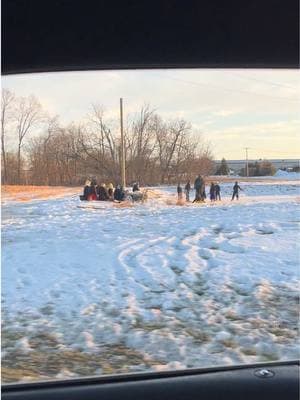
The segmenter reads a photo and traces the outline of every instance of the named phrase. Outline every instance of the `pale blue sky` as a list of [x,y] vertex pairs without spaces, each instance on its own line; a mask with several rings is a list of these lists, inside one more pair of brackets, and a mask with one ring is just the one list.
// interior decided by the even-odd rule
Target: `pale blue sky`
[[62,123],[82,120],[89,110],[91,103],[99,103],[105,107],[107,118],[118,118],[119,106],[119,98],[123,96],[125,116],[137,111],[143,104],[148,103],[164,118],[182,117],[191,122],[197,134],[201,134],[204,139],[210,142],[216,158],[239,159],[244,158],[244,147],[249,147],[249,158],[298,158],[300,151],[300,118],[299,113],[300,87],[299,72],[295,70],[202,70],[150,70],[104,71],[31,74],[2,77],[2,86],[11,90],[20,96],[35,94],[50,114],[59,114]]

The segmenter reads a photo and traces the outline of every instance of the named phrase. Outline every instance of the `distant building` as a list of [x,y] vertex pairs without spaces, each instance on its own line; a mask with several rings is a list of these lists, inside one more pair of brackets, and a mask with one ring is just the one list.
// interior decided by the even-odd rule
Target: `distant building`
[[[300,160],[298,159],[268,159],[268,161],[272,163],[276,169],[276,170],[281,169],[289,171],[292,171],[294,167],[299,167],[300,165]],[[230,171],[230,175],[234,175],[238,174],[241,170],[243,168],[245,168],[246,162],[245,160],[226,160],[228,167],[229,165]],[[248,159],[248,164],[262,161],[262,159]],[[215,160],[215,164],[216,170],[221,164],[221,160]]]

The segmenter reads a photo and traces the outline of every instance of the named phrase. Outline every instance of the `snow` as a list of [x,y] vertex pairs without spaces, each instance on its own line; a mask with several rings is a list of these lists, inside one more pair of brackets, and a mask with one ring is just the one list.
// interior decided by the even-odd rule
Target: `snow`
[[[176,187],[159,187],[162,198],[128,208],[78,209],[79,201],[73,197],[24,203],[6,202],[2,208],[2,306],[5,329],[2,346],[5,352],[4,367],[6,361],[24,359],[36,351],[37,334],[50,334],[57,347],[46,348],[58,357],[63,349],[92,355],[101,354],[104,345],[122,346],[142,354],[142,361],[136,366],[131,366],[130,356],[122,355],[118,363],[124,365],[123,371],[138,370],[156,370],[242,363],[299,357],[297,324],[298,320],[299,236],[299,184],[294,182],[276,183],[251,182],[239,184],[244,190],[239,201],[230,202],[232,184],[221,184],[223,201],[219,203],[183,206],[167,205],[165,200],[171,198],[175,201]],[[56,372],[54,376],[73,376],[74,372],[68,368]],[[103,370],[100,364],[95,370]]]
[[290,180],[299,180],[300,178],[300,173],[298,172],[290,172],[282,170],[279,169],[275,174],[274,177],[277,178],[284,178]]
[[[273,180],[280,181],[278,180],[289,181],[299,181],[300,179],[300,173],[298,172],[291,172],[279,169],[278,169],[274,175],[270,176],[263,176],[247,177],[242,177],[238,175],[232,175],[226,176],[239,181],[244,181],[245,179],[249,182],[250,181],[257,181],[262,180],[264,181],[269,180]],[[214,175],[216,176],[211,176],[212,179],[217,180],[223,180],[224,176],[220,175]]]

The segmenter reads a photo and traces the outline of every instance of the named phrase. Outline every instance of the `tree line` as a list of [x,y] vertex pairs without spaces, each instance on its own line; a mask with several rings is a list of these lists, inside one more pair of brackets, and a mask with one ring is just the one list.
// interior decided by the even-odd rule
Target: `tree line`
[[[119,120],[109,119],[103,106],[99,104],[92,104],[88,113],[83,120],[65,125],[61,123],[58,116],[50,116],[35,96],[19,97],[6,88],[2,90],[1,131],[1,169],[2,183],[7,184],[56,185],[81,185],[87,177],[94,177],[99,181],[116,183],[120,182],[120,166],[121,150]],[[139,111],[127,117],[124,128],[126,169],[127,182],[139,181],[141,185],[172,183],[192,178],[197,174],[208,175],[215,171],[211,146],[204,141],[199,134],[196,134],[189,122],[180,118],[164,119],[150,105],[143,105]]]
[[[253,163],[254,162],[249,162],[248,165],[248,176],[271,176],[275,174],[276,170],[276,168],[270,161],[266,160],[261,160]],[[215,173],[217,175],[229,175],[230,173],[230,169],[225,158],[222,158],[220,165],[216,170]],[[247,170],[246,166],[239,170],[238,174],[241,176],[247,176]]]
[[[272,176],[276,173],[276,168],[270,161],[266,160],[260,160],[262,161],[257,161],[253,163],[249,163],[248,166],[248,175],[251,176]],[[245,167],[241,169],[240,174],[242,176],[246,176],[247,172]]]

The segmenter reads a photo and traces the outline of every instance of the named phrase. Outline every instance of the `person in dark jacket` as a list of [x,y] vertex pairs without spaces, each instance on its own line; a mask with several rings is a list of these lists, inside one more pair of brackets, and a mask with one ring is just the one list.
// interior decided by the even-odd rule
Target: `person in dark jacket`
[[181,186],[180,183],[178,183],[177,188],[178,200],[181,200],[182,199],[183,191]]
[[203,180],[201,176],[202,175],[198,175],[194,183],[195,195],[195,197],[194,202],[201,201],[201,189],[203,184]]
[[210,199],[211,201],[215,201],[216,197],[215,192],[215,186],[213,182],[211,182],[210,191]]
[[239,190],[243,190],[238,184],[238,182],[236,181],[234,186],[233,187],[233,193],[231,201],[233,201],[236,196],[237,200],[239,199]]
[[114,192],[114,200],[119,201],[123,201],[125,197],[125,194],[122,187],[119,185],[118,184]]
[[94,181],[93,179],[90,186],[90,188],[87,200],[91,201],[96,200],[97,200],[96,183],[95,179]]
[[204,179],[202,177],[202,184],[200,190],[200,195],[201,201],[203,201],[204,202],[206,198],[205,183]]
[[98,200],[103,201],[107,201],[109,198],[109,196],[106,189],[105,184],[100,184],[102,185],[98,186]]
[[137,183],[136,181],[133,185],[132,191],[135,192],[135,191],[139,191],[140,190],[139,185],[138,181]]
[[90,193],[90,188],[91,182],[88,180],[86,180],[85,185],[83,191],[83,196],[79,197],[83,200],[88,200],[88,197]]
[[109,183],[107,191],[108,196],[109,200],[113,201],[114,199],[114,188],[112,183]]
[[216,200],[220,200],[221,202],[221,197],[220,193],[221,189],[219,184],[217,184],[219,183],[215,184],[215,194]]
[[185,190],[186,200],[188,203],[190,200],[190,194],[191,186],[190,181],[189,179],[185,186]]

